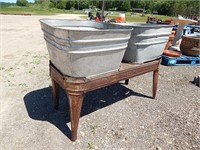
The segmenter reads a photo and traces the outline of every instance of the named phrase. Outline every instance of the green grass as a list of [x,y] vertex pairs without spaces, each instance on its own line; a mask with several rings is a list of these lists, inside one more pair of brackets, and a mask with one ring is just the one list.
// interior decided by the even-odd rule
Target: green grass
[[[153,16],[150,14],[145,14],[143,17],[141,14],[137,13],[136,15],[132,16],[131,17],[131,12],[126,12],[128,13],[125,13],[126,18],[126,22],[137,22],[146,23],[148,15],[149,16]],[[109,13],[107,16],[108,19],[115,19],[116,21],[118,14],[119,16],[119,12],[115,11],[113,13]],[[169,18],[173,18],[169,16],[158,15],[154,15],[154,17],[159,18],[163,21],[164,21]],[[80,16],[84,19],[87,19],[87,16]],[[94,11],[93,13],[94,17],[96,13]]]
[[[45,8],[39,5],[31,5],[27,7],[12,6],[8,7],[1,7],[0,9],[0,13],[3,14],[11,14],[34,15],[48,15],[65,14],[84,14],[83,11],[79,10],[68,10],[52,8]],[[137,14],[133,16],[131,16],[131,12],[127,12],[126,15],[126,22],[144,22],[144,24],[147,20],[147,17],[150,16],[152,15],[150,14],[145,14],[145,16],[140,15],[142,14]],[[120,12],[114,11],[113,12],[113,13],[108,15],[107,17],[110,19],[116,19],[119,13]],[[168,16],[156,15],[154,16],[163,20],[163,21],[168,18],[171,18]],[[87,15],[83,16],[81,17],[85,19],[87,18]],[[97,12],[93,12],[94,17],[96,13]]]
[[81,14],[82,12],[83,11],[71,10],[65,10],[53,8],[49,9],[41,7],[36,6],[32,5],[34,6],[24,7],[15,6],[5,7],[1,7],[0,9],[0,13],[3,14],[22,14],[39,15],[50,15],[61,14],[66,13]]
[[[125,14],[126,18],[126,22],[141,22],[145,23],[147,21],[147,17],[150,16],[152,15],[150,14],[145,14],[143,17],[141,14],[137,13],[136,15],[132,16],[131,17],[131,13],[129,12],[128,12]],[[159,15],[155,15],[153,16],[159,18],[164,21],[165,20],[168,18],[172,18],[168,16]],[[108,18],[111,19],[116,19],[118,15],[108,15]]]
[[[126,14],[126,22],[146,22],[147,18],[147,16],[142,17],[138,16],[127,16]],[[115,19],[118,17],[116,16],[111,15],[113,16],[109,15],[108,15],[108,18],[111,19]]]

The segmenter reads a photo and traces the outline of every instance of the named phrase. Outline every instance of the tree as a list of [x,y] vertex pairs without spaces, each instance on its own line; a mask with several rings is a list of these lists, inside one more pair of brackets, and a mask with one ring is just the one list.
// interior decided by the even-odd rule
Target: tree
[[130,0],[124,0],[120,6],[119,6],[118,10],[123,11],[130,11],[131,9]]
[[43,0],[35,0],[35,4],[42,4]]
[[72,8],[75,8],[75,1],[67,1],[66,5],[66,9],[68,9],[68,10]]
[[56,8],[61,9],[65,9],[67,4],[67,1],[65,0],[59,0],[58,2],[57,0]]
[[[177,16],[179,14],[185,16],[183,17],[199,16],[199,0],[188,0],[136,0],[105,0],[105,10],[110,10],[108,9],[123,11],[130,11],[132,7],[133,8],[141,8],[145,9],[148,13],[153,13],[151,12],[156,11],[161,15]],[[78,10],[89,8],[102,8],[102,0],[35,0],[35,4],[39,7],[44,8],[49,8],[68,9],[80,9]],[[26,1],[28,0],[17,0],[17,5],[20,6],[26,6],[28,2]]]
[[172,14],[174,10],[173,9],[173,5],[174,5],[176,4],[172,1],[164,2],[166,1],[157,1],[157,3],[155,3],[154,11],[155,10],[159,11],[158,12],[158,14],[165,15],[170,15],[168,16],[172,15]]
[[16,4],[18,5],[16,6],[27,6],[28,2],[27,0],[17,0]]
[[38,8],[45,9],[54,8],[57,6],[53,4],[55,3],[52,2],[52,0],[35,0],[35,6],[36,4]]
[[89,8],[90,4],[91,3],[87,0],[77,0],[75,4],[75,8],[78,9],[82,9]]

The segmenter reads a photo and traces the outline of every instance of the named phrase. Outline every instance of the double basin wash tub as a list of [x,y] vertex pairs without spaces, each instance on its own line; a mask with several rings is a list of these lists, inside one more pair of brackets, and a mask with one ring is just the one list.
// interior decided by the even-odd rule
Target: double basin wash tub
[[145,62],[159,58],[162,54],[164,50],[166,44],[169,38],[170,33],[171,35],[172,27],[174,26],[168,25],[148,24],[137,24],[125,23],[121,23],[120,25],[132,27],[133,29],[131,36],[131,38],[129,41],[127,49],[123,58],[123,61],[127,62],[136,63],[141,63]]
[[118,25],[88,21],[73,20],[59,19],[42,19],[40,20],[42,31],[44,32],[44,36],[51,61],[56,68],[64,75],[75,77],[89,77],[109,72],[118,70],[126,49],[131,35],[132,28]]

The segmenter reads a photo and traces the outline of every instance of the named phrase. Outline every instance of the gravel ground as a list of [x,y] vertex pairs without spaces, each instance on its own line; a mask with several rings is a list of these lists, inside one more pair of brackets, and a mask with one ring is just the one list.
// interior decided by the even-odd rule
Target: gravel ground
[[200,88],[191,83],[195,76],[200,75],[200,68],[196,66],[182,66],[174,67],[160,66],[158,89],[156,100],[151,99],[152,91],[152,73],[147,74],[130,79],[129,85],[124,85],[123,82],[87,93],[84,100],[81,116],[79,124],[78,138],[76,142],[71,142],[69,138],[70,130],[69,107],[68,100],[63,90],[60,93],[60,104],[58,112],[53,109],[53,103],[51,91],[51,84],[48,69],[48,62],[49,58],[40,27],[38,19],[43,18],[80,18],[74,15],[50,16],[20,16],[0,15],[1,23],[0,27],[1,47],[1,60],[0,67],[1,71],[0,82],[1,89],[0,92],[1,100],[0,111],[1,129],[0,146],[2,150],[33,150],[55,149],[60,150],[66,149],[73,150],[91,150],[93,149],[106,150],[200,150]]

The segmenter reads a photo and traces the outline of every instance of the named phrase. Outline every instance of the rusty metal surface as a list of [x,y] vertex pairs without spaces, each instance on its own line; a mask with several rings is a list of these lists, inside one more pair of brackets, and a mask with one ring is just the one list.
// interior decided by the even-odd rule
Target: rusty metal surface
[[200,34],[190,34],[188,35],[184,35],[182,36],[182,40],[180,45],[180,49],[181,51],[184,55],[195,56],[200,56]]
[[51,62],[50,65],[50,74],[52,81],[52,85],[54,101],[54,108],[58,109],[59,99],[59,86],[63,87],[69,99],[70,109],[69,107],[70,112],[71,130],[71,140],[74,141],[77,139],[77,135],[79,120],[81,112],[82,104],[84,97],[84,96],[88,91],[92,91],[103,87],[111,85],[125,79],[127,84],[128,79],[133,77],[147,73],[153,71],[153,98],[157,97],[156,96],[158,80],[158,75],[159,69],[160,59],[152,62],[140,64],[141,65],[135,65],[123,64],[119,71],[115,72],[109,73],[91,78],[73,78],[68,76],[64,76],[53,66]]
[[50,61],[50,76],[62,87],[66,87],[63,89],[65,89],[71,92],[86,92],[101,88],[111,84],[113,84],[119,81],[121,81],[137,76],[153,71],[157,70],[159,67],[161,59],[159,59],[147,63],[139,64],[134,64],[122,63],[120,64],[120,68],[118,71],[114,71],[109,73],[105,73],[97,76],[86,78],[85,77],[81,78],[67,76],[63,75]]

